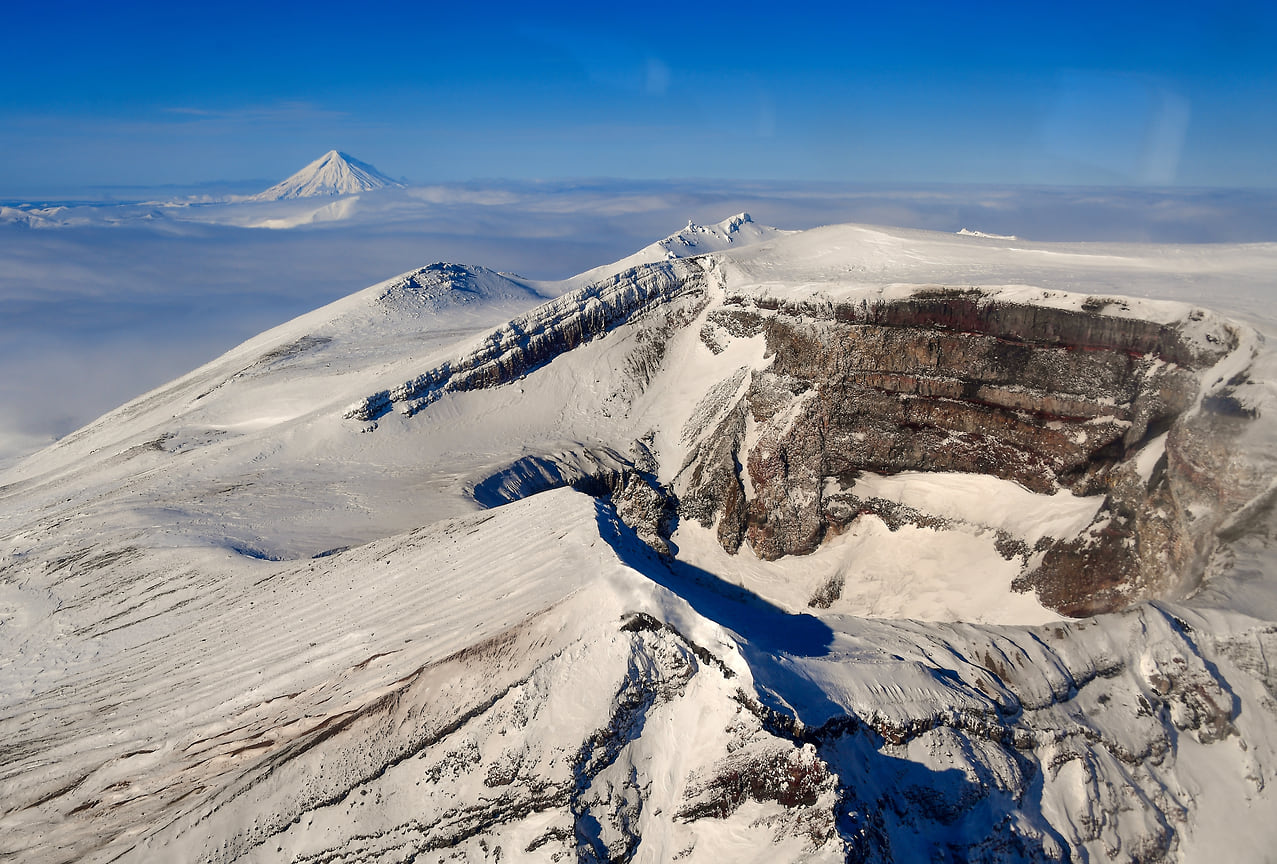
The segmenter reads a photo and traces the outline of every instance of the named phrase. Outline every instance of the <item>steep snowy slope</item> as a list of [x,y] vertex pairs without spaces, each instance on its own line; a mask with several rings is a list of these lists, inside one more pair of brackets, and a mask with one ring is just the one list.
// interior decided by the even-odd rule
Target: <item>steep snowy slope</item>
[[1259,282],[1277,269],[1275,250],[1175,250],[1035,244],[844,225],[789,235],[736,217],[563,284],[528,284],[476,267],[438,264],[392,279],[275,329],[18,464],[0,480],[0,854],[31,861],[616,860],[1207,860],[1261,860],[1277,837],[1270,819],[1277,743],[1277,607],[1272,542],[1277,366],[1260,330],[1188,305],[1118,296],[1114,288],[1223,272]]
[[340,196],[388,187],[399,187],[404,185],[379,172],[375,167],[335,150],[331,150],[290,177],[254,196],[251,200],[274,201],[299,198]]

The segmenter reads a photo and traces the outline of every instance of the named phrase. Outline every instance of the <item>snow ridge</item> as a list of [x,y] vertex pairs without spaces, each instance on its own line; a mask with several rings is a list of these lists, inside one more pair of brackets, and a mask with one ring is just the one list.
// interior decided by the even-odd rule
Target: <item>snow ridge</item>
[[363,421],[375,420],[389,411],[393,403],[402,403],[401,412],[410,417],[448,392],[471,390],[506,383],[630,319],[639,310],[696,286],[699,270],[674,262],[632,269],[603,282],[586,286],[549,302],[482,337],[476,348],[457,360],[444,363],[393,388],[372,394],[348,408],[343,417]]

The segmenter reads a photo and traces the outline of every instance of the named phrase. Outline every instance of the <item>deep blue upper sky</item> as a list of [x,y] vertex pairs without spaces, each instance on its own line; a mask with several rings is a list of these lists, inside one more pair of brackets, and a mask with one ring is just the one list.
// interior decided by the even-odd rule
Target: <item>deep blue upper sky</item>
[[1237,3],[981,3],[849,4],[833,11],[794,1],[652,4],[612,8],[612,4],[422,4],[398,9],[370,4],[61,2],[10,3],[0,29],[0,196],[65,194],[95,186],[194,184],[225,180],[278,180],[334,147],[412,181],[563,177],[792,179],[864,182],[1277,186],[1277,5],[1268,0]]

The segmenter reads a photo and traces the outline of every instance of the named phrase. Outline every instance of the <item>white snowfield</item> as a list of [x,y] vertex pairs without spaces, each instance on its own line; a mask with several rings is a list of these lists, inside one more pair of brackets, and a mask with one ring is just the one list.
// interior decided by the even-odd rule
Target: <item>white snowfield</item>
[[[758,225],[742,214],[713,226],[691,226],[621,262],[557,283],[535,283],[469,265],[433,264],[373,286],[273,329],[109,414],[0,474],[0,859],[19,861],[961,861],[1266,861],[1277,842],[1277,568],[1273,484],[1222,527],[1193,592],[1084,620],[1066,620],[1010,585],[1019,568],[997,551],[999,531],[1027,541],[1074,532],[1092,521],[1103,496],[1045,495],[990,476],[925,472],[860,476],[855,490],[941,518],[945,527],[898,527],[866,514],[810,555],[760,561],[747,546],[729,556],[707,528],[683,519],[661,557],[622,522],[612,502],[568,487],[621,464],[645,465],[667,487],[749,377],[772,363],[762,336],[721,334],[715,352],[701,332],[728,297],[816,304],[901,297],[927,285],[980,286],[992,295],[1074,309],[1101,295],[1113,314],[1173,324],[1205,344],[1228,322],[1178,301],[1221,278],[1272,289],[1277,248],[1057,244],[846,225],[793,233]],[[1202,380],[1245,378],[1245,408],[1256,416],[1232,457],[1277,478],[1277,361],[1269,346],[1271,295],[1256,294],[1235,347]],[[807,603],[833,577],[845,588],[825,609]]]

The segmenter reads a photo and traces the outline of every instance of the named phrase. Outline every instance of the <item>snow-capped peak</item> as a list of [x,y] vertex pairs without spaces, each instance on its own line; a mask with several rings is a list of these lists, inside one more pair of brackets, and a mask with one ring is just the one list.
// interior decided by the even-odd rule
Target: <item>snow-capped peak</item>
[[715,231],[730,234],[736,232],[745,224],[753,221],[749,213],[741,212],[708,228],[700,225],[689,219],[685,230],[697,232]]
[[336,196],[357,193],[385,187],[399,187],[403,185],[379,171],[374,167],[337,150],[332,150],[283,181],[252,197],[252,200],[269,201],[309,197]]
[[760,242],[782,236],[791,232],[755,223],[748,212],[741,212],[712,225],[705,226],[689,221],[686,227],[648,248],[659,251],[664,258],[671,259],[727,250]]
[[778,233],[777,229],[755,224],[748,212],[741,212],[714,225],[702,226],[689,219],[686,228],[656,243],[665,251],[667,257],[672,258],[712,251],[718,251],[738,245],[744,245],[771,237]]
[[[705,226],[689,220],[686,227],[616,262],[590,270],[557,284],[557,289],[562,291],[573,290],[587,284],[609,277],[632,267],[664,261],[729,250],[779,238],[796,232],[755,223],[748,212],[740,212],[715,224]],[[556,290],[543,284],[542,290]]]

